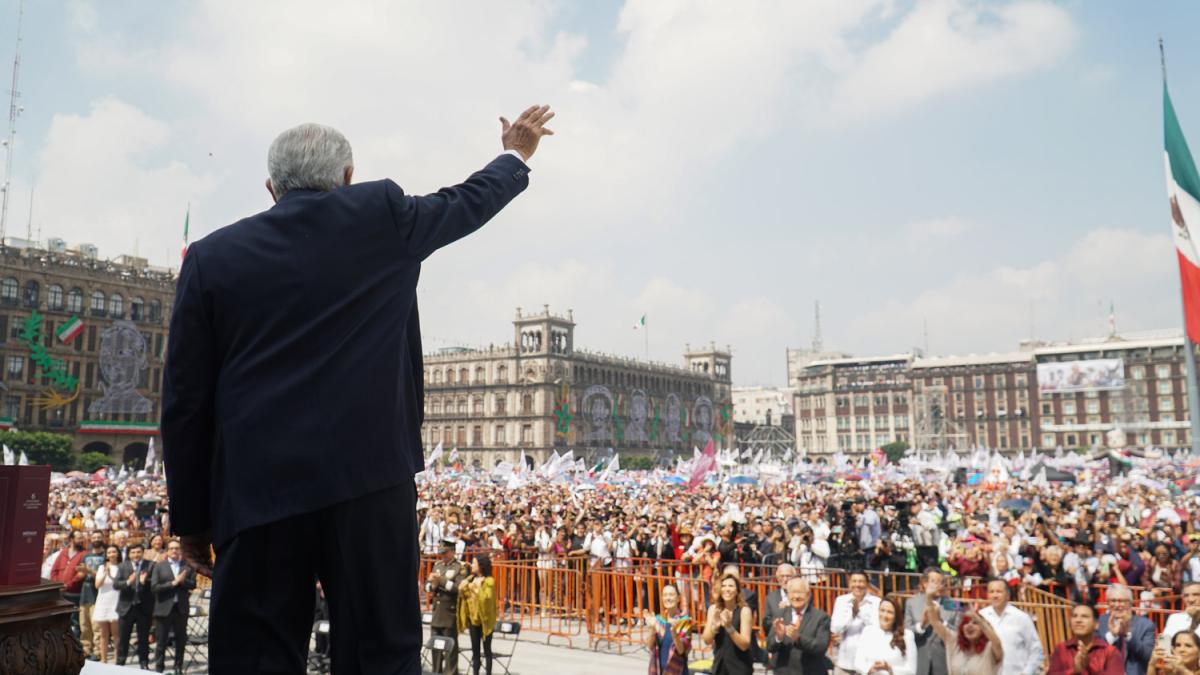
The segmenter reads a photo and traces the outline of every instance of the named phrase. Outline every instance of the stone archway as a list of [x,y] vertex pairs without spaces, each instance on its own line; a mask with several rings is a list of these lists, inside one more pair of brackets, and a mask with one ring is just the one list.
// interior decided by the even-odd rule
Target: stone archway
[[100,453],[106,455],[111,456],[112,452],[112,446],[106,442],[98,441],[94,441],[84,445],[80,453]]
[[124,447],[122,457],[121,463],[133,470],[138,470],[146,468],[145,463],[148,451],[148,446],[146,442],[137,441],[128,444]]

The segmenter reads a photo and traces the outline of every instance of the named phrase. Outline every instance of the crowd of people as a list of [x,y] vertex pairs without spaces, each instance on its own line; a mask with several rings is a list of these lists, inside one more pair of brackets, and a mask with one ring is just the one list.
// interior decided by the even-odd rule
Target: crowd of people
[[[655,673],[687,673],[689,650],[701,643],[712,653],[716,672],[745,673],[757,661],[780,672],[900,673],[959,673],[1110,672],[1115,658],[1124,673],[1195,673],[1200,609],[1200,497],[1194,493],[1194,470],[1164,463],[1125,475],[1082,469],[1074,482],[1015,481],[992,489],[918,475],[864,475],[734,486],[719,481],[692,490],[663,480],[661,472],[627,472],[611,480],[503,480],[484,473],[429,477],[418,484],[418,540],[423,556],[439,558],[425,588],[434,611],[433,632],[450,638],[470,634],[474,672],[491,672],[491,637],[497,618],[497,590],[492,574],[493,561],[524,561],[547,573],[557,569],[669,571],[681,580],[666,585],[643,613]],[[152,641],[157,669],[163,670],[168,647],[176,646],[176,669],[181,667],[189,595],[197,580],[169,535],[164,482],[152,476],[121,480],[56,481],[51,494],[43,576],[65,583],[67,598],[78,605],[78,632],[89,657],[125,664],[134,634],[138,661],[148,666]],[[1077,605],[1071,616],[1072,639],[1045,653],[1028,617],[1010,602],[1032,587]],[[848,575],[848,592],[824,609],[813,606],[813,588],[825,580],[823,570],[871,573]],[[911,598],[884,584],[889,572],[920,573],[922,588]],[[764,604],[746,601],[746,575],[775,585]],[[986,603],[963,605],[945,589],[973,583]],[[1142,614],[1176,609],[1158,629]],[[457,672],[457,657],[438,662],[441,672]],[[545,599],[553,584],[542,583],[535,591]]]
[[[679,579],[667,584],[644,617],[654,673],[687,672],[687,653],[699,640],[711,649],[716,673],[744,673],[757,661],[784,673],[1043,673],[1200,673],[1193,644],[1200,628],[1200,497],[1195,494],[1195,469],[1163,460],[1113,475],[1104,464],[1078,468],[1071,482],[1009,480],[1001,485],[964,485],[949,478],[909,475],[837,477],[742,486],[720,482],[688,491],[649,471],[606,482],[496,479],[486,474],[439,476],[419,484],[419,540],[424,554],[462,560],[483,551],[492,559],[530,561],[540,569],[669,570]],[[1011,603],[1036,588],[1074,606],[1069,623],[1073,638],[1045,650],[1030,616]],[[824,612],[812,603],[812,588],[824,581],[823,570],[849,571],[849,591]],[[770,576],[777,587],[761,613],[743,585],[745,575]],[[909,598],[887,586],[888,572],[920,574],[921,590]],[[977,600],[965,604],[950,597],[949,585],[960,591],[974,582]],[[689,588],[697,581],[706,589],[701,603],[689,602]],[[1157,611],[1165,624],[1160,631],[1143,614]],[[553,584],[537,584],[539,596],[549,593]],[[873,593],[862,570],[878,581]]]
[[169,536],[165,482],[153,475],[132,479],[55,479],[48,503],[47,528],[41,577],[63,583],[65,599],[78,607],[71,624],[87,659],[126,665],[134,637],[137,662],[142,669],[150,669],[152,641],[155,670],[165,672],[168,648],[173,648],[175,672],[183,672],[191,592],[197,585],[197,574],[183,558],[180,543]]

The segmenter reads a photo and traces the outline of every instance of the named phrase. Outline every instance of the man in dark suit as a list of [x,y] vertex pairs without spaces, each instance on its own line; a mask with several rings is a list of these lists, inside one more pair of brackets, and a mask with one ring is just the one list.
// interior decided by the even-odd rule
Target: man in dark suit
[[173,540],[167,545],[166,558],[155,565],[150,576],[151,586],[155,599],[153,615],[156,623],[156,671],[164,672],[169,633],[173,633],[175,652],[175,673],[183,673],[184,651],[186,643],[190,591],[196,587],[195,574],[186,561],[182,559],[181,543]]
[[815,673],[827,673],[834,667],[827,655],[831,636],[829,615],[811,604],[811,593],[809,583],[801,578],[792,578],[786,586],[790,607],[774,620],[768,636],[767,649],[773,655],[775,675],[809,675]]
[[[776,580],[779,585],[777,589],[766,594],[761,622],[761,628],[764,635],[769,635],[772,630],[776,619],[783,617],[790,607],[786,589],[789,581],[796,576],[795,567],[788,563],[782,563],[776,569]],[[768,651],[765,662],[768,667],[773,667],[775,655]]]
[[936,606],[944,624],[954,633],[957,626],[957,613],[944,609],[940,604],[945,592],[944,578],[940,570],[931,567],[924,570],[922,581],[922,591],[913,596],[905,605],[905,628],[913,631],[917,650],[917,675],[948,675],[945,646],[941,639],[934,631],[926,613],[930,602]]
[[1126,675],[1145,675],[1155,644],[1155,627],[1152,621],[1142,616],[1134,615],[1133,610],[1134,594],[1128,586],[1116,584],[1109,587],[1106,596],[1108,612],[1100,618],[1096,635],[1115,647],[1122,653],[1124,662],[1124,671]]
[[351,185],[353,162],[349,142],[335,130],[311,123],[283,131],[268,150],[269,189],[276,206],[210,234],[189,247],[179,275],[164,374],[162,430],[172,529],[183,536],[188,558],[207,570],[210,540],[216,551],[209,642],[210,673],[302,672],[313,614],[313,576],[319,577],[329,602],[332,664],[343,672],[417,672],[421,640],[418,598],[414,474],[422,470],[423,364],[416,287],[422,263],[432,252],[477,230],[528,185],[528,161],[553,115],[548,106],[533,106],[511,124],[501,117],[503,153],[461,184],[426,196],[408,196],[390,179]]
[[151,619],[155,603],[150,574],[152,564],[144,559],[144,547],[140,544],[134,544],[128,548],[129,559],[120,564],[113,585],[119,591],[117,610],[119,618],[119,634],[116,651],[117,665],[125,665],[127,658],[130,639],[132,632],[136,627],[138,642],[138,658],[140,669],[149,670],[149,638]]

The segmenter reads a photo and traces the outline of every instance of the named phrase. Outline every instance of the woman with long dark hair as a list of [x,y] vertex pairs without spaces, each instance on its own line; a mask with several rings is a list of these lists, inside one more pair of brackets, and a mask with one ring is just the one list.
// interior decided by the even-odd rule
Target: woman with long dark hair
[[681,611],[679,590],[672,584],[665,584],[660,591],[661,612],[656,615],[648,610],[644,610],[644,620],[653,630],[647,631],[646,644],[650,652],[649,675],[688,675],[687,657],[690,650],[692,621],[690,617]]
[[752,613],[743,596],[738,575],[726,573],[720,577],[716,601],[708,608],[707,619],[701,636],[706,644],[713,645],[713,675],[752,675],[753,663],[750,653],[752,622]]
[[855,670],[862,675],[886,674],[891,675],[916,675],[917,657],[914,633],[904,627],[903,601],[897,595],[889,595],[879,603],[878,625],[867,625],[860,637],[855,653]]
[[948,671],[949,675],[998,675],[1004,658],[1004,653],[999,637],[989,623],[972,610],[960,615],[956,634],[952,633],[942,620],[939,604],[931,602],[926,605],[925,619],[945,644]]
[[498,614],[494,579],[492,575],[492,563],[488,554],[480,553],[471,560],[471,572],[460,588],[457,620],[459,633],[465,628],[469,633],[472,647],[472,675],[479,675],[481,664],[485,666],[485,674],[492,675],[492,636]]

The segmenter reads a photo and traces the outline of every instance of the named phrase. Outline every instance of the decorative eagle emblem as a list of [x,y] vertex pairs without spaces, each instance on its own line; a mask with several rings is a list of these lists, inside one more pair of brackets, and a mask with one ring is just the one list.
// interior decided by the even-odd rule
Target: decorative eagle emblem
[[1177,236],[1190,240],[1190,234],[1177,200],[1176,196],[1172,195],[1170,199],[1171,213]]

